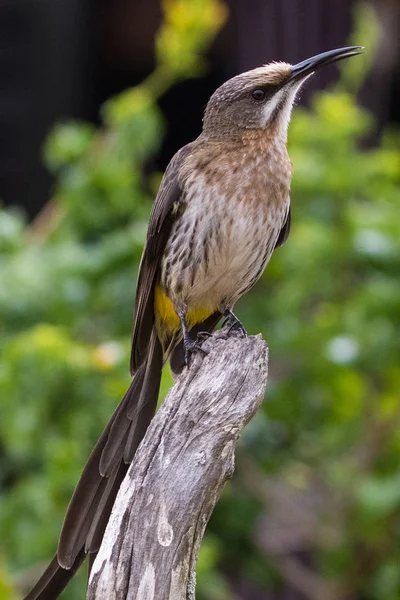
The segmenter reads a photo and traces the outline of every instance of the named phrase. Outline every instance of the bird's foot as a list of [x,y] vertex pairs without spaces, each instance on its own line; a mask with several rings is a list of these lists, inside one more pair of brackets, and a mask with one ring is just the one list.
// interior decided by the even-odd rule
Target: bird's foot
[[194,353],[199,352],[205,356],[210,353],[203,348],[199,342],[199,335],[196,341],[194,341],[189,338],[184,338],[184,346],[185,362],[187,367],[190,367],[191,358]]
[[232,311],[228,310],[223,314],[226,318],[223,323],[223,327],[228,326],[227,332],[227,336],[229,336],[231,332],[236,331],[240,333],[242,337],[247,337],[247,333],[245,329],[240,320],[236,317]]

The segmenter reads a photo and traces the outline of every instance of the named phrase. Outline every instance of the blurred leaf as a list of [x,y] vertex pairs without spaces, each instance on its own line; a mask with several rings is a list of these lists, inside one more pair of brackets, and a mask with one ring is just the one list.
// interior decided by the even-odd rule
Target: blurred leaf
[[3,559],[0,554],[0,598],[3,600],[17,600],[18,596],[14,588],[12,583],[12,579],[7,569]]
[[400,474],[395,474],[385,477],[371,477],[360,481],[357,493],[357,497],[360,509],[368,512],[373,517],[382,517],[386,516],[400,505]]

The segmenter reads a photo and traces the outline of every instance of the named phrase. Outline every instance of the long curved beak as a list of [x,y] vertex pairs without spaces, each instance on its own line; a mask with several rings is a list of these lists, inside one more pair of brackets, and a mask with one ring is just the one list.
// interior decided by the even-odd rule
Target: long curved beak
[[325,52],[305,60],[291,67],[291,73],[289,81],[298,81],[309,75],[321,67],[328,64],[339,61],[352,56],[360,54],[365,50],[362,46],[350,46]]

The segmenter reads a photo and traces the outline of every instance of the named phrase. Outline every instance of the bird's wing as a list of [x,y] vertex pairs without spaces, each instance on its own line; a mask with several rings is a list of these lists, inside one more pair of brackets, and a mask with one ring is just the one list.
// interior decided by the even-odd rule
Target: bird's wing
[[290,232],[291,222],[291,212],[290,205],[289,205],[285,221],[281,230],[279,234],[275,245],[274,250],[280,247],[285,243],[288,238]]
[[192,151],[193,143],[189,143],[177,152],[167,167],[151,212],[146,243],[140,264],[136,294],[130,365],[131,374],[134,374],[145,358],[154,321],[154,288],[162,257],[172,226],[174,205],[180,200],[182,193],[178,179],[180,168],[183,161]]

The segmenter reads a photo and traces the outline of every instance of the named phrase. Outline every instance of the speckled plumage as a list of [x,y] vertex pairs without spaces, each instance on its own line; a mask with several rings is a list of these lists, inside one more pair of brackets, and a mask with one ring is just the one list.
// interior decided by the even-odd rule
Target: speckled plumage
[[[181,180],[182,194],[175,208],[176,215],[161,263],[161,284],[177,310],[186,308],[190,316],[190,311],[203,310],[210,314],[217,310],[222,313],[232,308],[236,302],[260,277],[273,251],[279,234],[286,219],[289,207],[289,192],[292,169],[284,143],[263,132],[226,144],[200,138],[181,167]],[[161,314],[157,325],[161,332],[168,328],[168,324],[163,323]],[[179,329],[179,318],[174,323]]]

